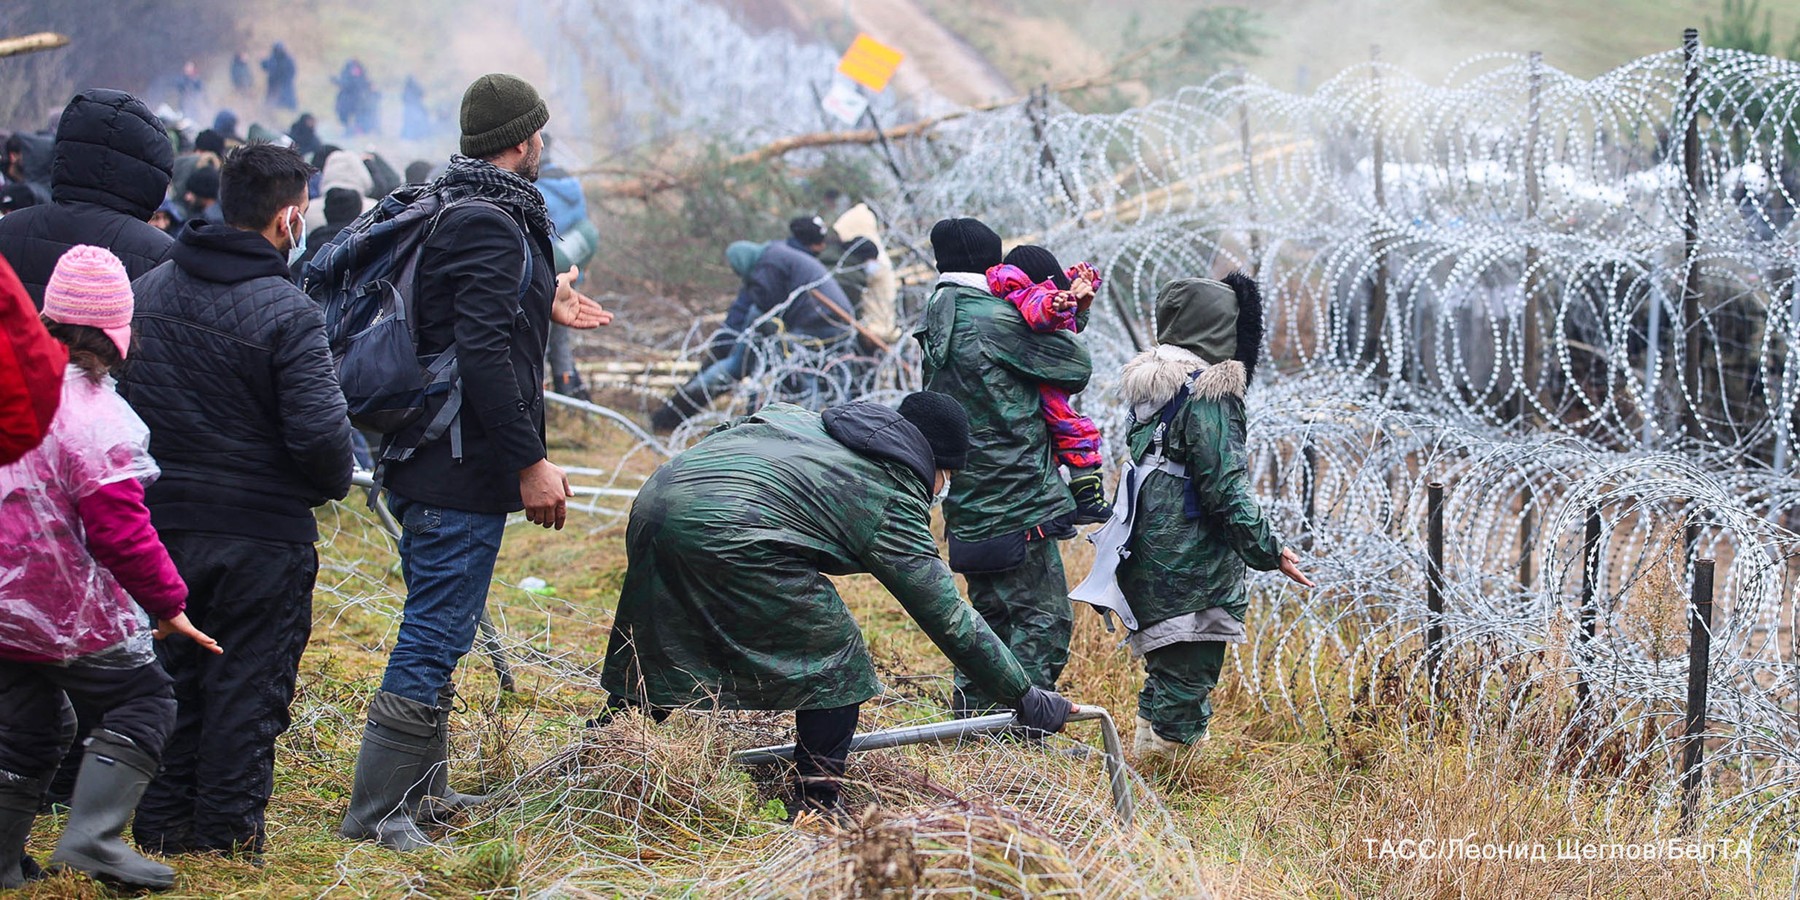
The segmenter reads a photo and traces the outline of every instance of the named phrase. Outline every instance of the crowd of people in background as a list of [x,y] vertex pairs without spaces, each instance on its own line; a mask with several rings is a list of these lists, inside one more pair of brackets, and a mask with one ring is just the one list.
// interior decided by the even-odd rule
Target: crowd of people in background
[[[276,42],[260,63],[262,89],[248,53],[236,52],[228,67],[230,91],[211,89],[198,62],[187,59],[167,82],[167,102],[151,105],[179,156],[196,157],[179,164],[167,209],[162,210],[158,223],[172,233],[185,220],[204,213],[217,199],[214,181],[203,176],[196,192],[189,198],[189,176],[198,169],[217,168],[227,151],[246,142],[265,141],[291,145],[320,169],[324,158],[313,159],[326,145],[320,135],[320,121],[314,113],[300,110],[297,62],[282,42]],[[5,161],[0,167],[0,215],[50,201],[50,168],[56,123],[42,130],[0,135]],[[363,141],[384,134],[382,104],[384,93],[362,61],[350,58],[330,81],[336,91],[332,109],[340,142]],[[427,103],[425,87],[408,73],[399,92],[401,103],[399,136],[402,141],[423,142],[439,137],[444,129]],[[254,121],[244,130],[237,109],[255,109],[272,125]]]
[[[141,854],[262,854],[278,737],[287,729],[318,570],[314,508],[348,494],[362,453],[400,526],[399,555],[407,593],[399,631],[367,713],[339,835],[408,851],[434,844],[432,829],[490,798],[451,789],[447,745],[457,663],[471,650],[510,515],[561,530],[572,491],[545,438],[545,391],[583,392],[566,335],[607,325],[612,315],[575,287],[599,240],[578,181],[553,163],[549,107],[528,82],[496,73],[470,84],[459,108],[459,154],[395,170],[383,157],[325,143],[308,113],[280,132],[221,111],[197,134],[121,90],[84,90],[68,103],[51,134],[8,138],[4,177],[32,192],[32,203],[0,211],[0,296],[16,368],[0,363],[6,506],[0,522],[0,724],[0,889],[39,874],[26,840],[43,806],[70,808],[51,862],[139,888],[171,887],[175,871]],[[652,475],[633,506],[626,536],[628,563],[601,681],[611,697],[595,726],[630,708],[661,718],[685,705],[796,711],[795,810],[833,816],[860,707],[881,690],[856,624],[826,576],[872,572],[956,666],[950,709],[964,716],[1011,708],[1027,738],[1059,730],[1075,707],[1055,691],[1069,655],[1073,613],[1059,546],[1084,521],[1126,531],[1139,551],[1102,567],[1148,672],[1134,745],[1140,754],[1178,755],[1204,737],[1226,643],[1243,640],[1245,565],[1309,583],[1252,498],[1244,461],[1244,396],[1261,349],[1260,301],[1250,280],[1178,279],[1156,303],[1158,342],[1122,373],[1134,410],[1127,454],[1139,476],[1128,502],[1107,506],[1099,483],[1100,433],[1070,406],[1093,372],[1081,334],[1101,279],[1090,265],[1063,266],[1047,247],[1014,247],[977,219],[947,218],[931,229],[936,279],[916,330],[924,387],[893,408],[860,400],[818,408],[776,402],[713,431]],[[767,326],[804,344],[892,349],[895,276],[866,205],[793,218],[785,240],[733,242],[723,255],[742,283],[700,373],[651,415],[654,426],[673,429],[745,378]],[[395,233],[417,211],[407,318],[398,358],[340,328],[361,241]],[[373,415],[348,373],[367,352],[419,390],[409,416]],[[339,126],[366,133],[374,90],[354,60],[339,76]],[[263,62],[270,107],[295,110],[293,58],[278,43]],[[941,559],[928,522],[941,501],[950,552]]]

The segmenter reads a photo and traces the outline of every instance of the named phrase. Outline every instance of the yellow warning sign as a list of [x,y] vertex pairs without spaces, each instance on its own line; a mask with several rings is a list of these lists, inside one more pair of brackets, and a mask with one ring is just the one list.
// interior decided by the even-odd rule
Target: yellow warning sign
[[870,90],[878,93],[884,90],[904,57],[902,52],[877,41],[865,33],[860,33],[838,63],[837,71]]

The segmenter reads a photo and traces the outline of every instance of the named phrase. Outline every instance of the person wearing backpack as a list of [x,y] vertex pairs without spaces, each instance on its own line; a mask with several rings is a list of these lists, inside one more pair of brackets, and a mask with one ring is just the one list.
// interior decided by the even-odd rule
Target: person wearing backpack
[[[444,379],[452,397],[385,436],[380,476],[403,532],[399,551],[408,592],[402,622],[379,690],[371,702],[341,835],[405,851],[432,843],[418,824],[437,821],[480,799],[448,789],[447,728],[456,690],[450,678],[459,659],[471,649],[509,514],[523,510],[532,524],[561,529],[570,492],[563,470],[546,459],[543,404],[544,364],[550,322],[584,329],[606,324],[612,316],[572,289],[572,274],[555,272],[552,245],[556,232],[536,185],[548,110],[533,87],[515,76],[496,74],[478,78],[464,94],[461,110],[461,152],[435,181],[408,195],[413,205],[436,203],[440,208],[419,251],[410,305],[417,344],[412,377],[426,361],[454,360],[458,375]],[[346,344],[342,367],[346,393],[353,393],[350,370],[364,348]],[[344,248],[373,233],[354,226],[338,238]],[[341,256],[336,245],[321,254],[326,268]],[[403,202],[397,194],[382,203],[389,210]]]
[[191,220],[179,235],[170,260],[135,281],[137,344],[122,380],[121,393],[150,428],[150,450],[164,472],[146,496],[153,520],[190,591],[188,615],[227,649],[220,657],[206,654],[191,641],[174,637],[159,646],[157,655],[175,682],[178,716],[158,775],[140,802],[133,833],[141,847],[165,854],[209,851],[259,853],[264,843],[266,806],[272,789],[275,739],[287,728],[300,657],[310,634],[312,597],[317,570],[315,506],[347,496],[352,477],[351,426],[326,341],[322,311],[292,283],[288,264],[304,250],[309,167],[296,151],[270,144],[250,144],[229,155],[221,171],[223,226]]

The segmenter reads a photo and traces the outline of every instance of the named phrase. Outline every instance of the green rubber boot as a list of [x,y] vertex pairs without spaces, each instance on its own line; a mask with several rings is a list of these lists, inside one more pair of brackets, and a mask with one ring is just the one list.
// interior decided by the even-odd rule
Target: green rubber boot
[[101,728],[90,737],[71,799],[68,820],[51,858],[51,863],[82,871],[94,878],[142,888],[165,889],[174,886],[174,869],[141,856],[120,837],[159,763],[128,738]]

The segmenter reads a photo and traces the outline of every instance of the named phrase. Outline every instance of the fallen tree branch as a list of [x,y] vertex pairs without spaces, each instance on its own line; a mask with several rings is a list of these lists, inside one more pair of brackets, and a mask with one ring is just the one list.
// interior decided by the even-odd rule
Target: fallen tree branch
[[50,32],[43,32],[10,38],[0,38],[0,58],[60,48],[68,45],[71,41],[66,35]]
[[[780,139],[756,149],[727,158],[720,164],[722,168],[761,164],[799,150],[848,145],[870,145],[880,141],[882,134],[872,128],[854,131],[805,133]],[[654,194],[689,184],[699,177],[699,168],[677,173],[662,173],[625,179],[605,179],[605,175],[618,169],[594,168],[574,172],[602,195],[647,200]],[[976,113],[991,111],[1025,102],[1029,97],[1019,96],[999,101],[992,101],[885,130],[885,135],[890,141],[915,137],[943,124]],[[1115,67],[1107,72],[1050,86],[1051,93],[1068,93],[1111,85],[1128,79]],[[1132,61],[1167,42],[1160,42],[1127,57],[1121,63]]]

